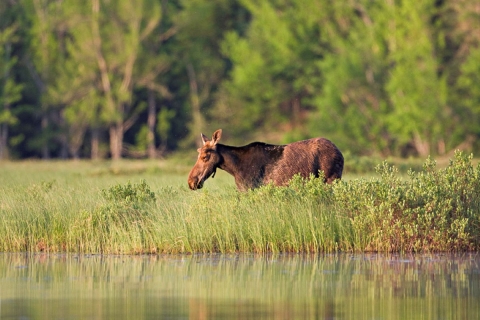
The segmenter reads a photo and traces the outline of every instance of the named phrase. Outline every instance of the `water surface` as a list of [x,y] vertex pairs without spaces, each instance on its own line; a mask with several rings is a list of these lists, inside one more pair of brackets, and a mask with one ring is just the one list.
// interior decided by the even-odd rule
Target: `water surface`
[[476,254],[450,255],[439,254],[423,255],[359,255],[345,254],[323,255],[185,255],[133,256],[0,254],[0,319],[226,319],[480,319],[480,257]]

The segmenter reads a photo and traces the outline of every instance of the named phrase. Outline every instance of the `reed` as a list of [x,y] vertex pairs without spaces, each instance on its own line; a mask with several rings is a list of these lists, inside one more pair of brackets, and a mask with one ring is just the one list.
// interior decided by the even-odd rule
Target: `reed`
[[478,250],[480,246],[480,168],[472,165],[472,158],[457,152],[449,165],[442,169],[437,169],[434,161],[428,159],[421,171],[410,171],[407,178],[401,177],[395,167],[383,163],[377,167],[377,178],[358,178],[326,185],[319,179],[304,180],[297,176],[291,182],[289,187],[274,187],[270,185],[249,192],[237,192],[232,182],[220,174],[202,190],[193,192],[188,190],[185,178],[189,168],[170,162],[128,162],[112,164],[84,162],[73,166],[69,163],[5,163],[0,170],[0,251],[15,252],[26,251],[139,254],[143,253],[280,252],[417,252]]

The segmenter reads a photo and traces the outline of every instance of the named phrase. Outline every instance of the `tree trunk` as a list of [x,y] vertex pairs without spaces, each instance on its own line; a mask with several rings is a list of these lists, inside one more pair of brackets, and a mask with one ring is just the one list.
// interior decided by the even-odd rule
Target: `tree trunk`
[[414,144],[416,149],[418,153],[421,157],[425,157],[429,156],[430,152],[430,147],[428,141],[424,141],[417,132],[416,134],[415,132],[414,139]]
[[68,158],[69,154],[69,129],[74,131],[74,126],[69,126],[66,122],[63,110],[55,110],[49,114],[51,120],[57,128],[54,134],[54,138],[56,142],[60,143],[60,148],[59,157],[64,160]]
[[[159,130],[160,137],[159,146],[157,150],[157,154],[159,157],[163,157],[167,149],[168,137],[168,128],[166,127],[161,127],[163,128],[158,128]],[[159,114],[162,110],[161,107],[159,111]],[[158,126],[162,125],[159,122]]]
[[292,116],[291,125],[293,130],[295,130],[299,127],[300,123],[300,119],[301,107],[300,98],[301,97],[297,96],[293,99],[292,104]]
[[94,126],[91,130],[91,159],[93,160],[97,160],[100,158],[99,149],[99,141],[100,139],[99,128],[95,127]]
[[123,143],[123,136],[124,132],[123,128],[123,124],[122,122],[118,122],[118,123],[111,125],[109,129],[110,139],[110,148],[111,156],[112,160],[117,160],[121,159],[122,155]]
[[64,160],[68,158],[68,149],[69,149],[68,145],[68,141],[67,134],[64,132],[60,134],[59,139],[61,145],[60,154],[60,158]]
[[148,144],[147,151],[149,159],[153,159],[156,158],[155,136],[156,114],[156,109],[154,93],[151,89],[148,92],[148,120],[147,118],[148,129],[147,142]]
[[85,125],[81,124],[72,124],[69,129],[70,133],[69,137],[68,146],[70,155],[75,159],[79,159],[80,155],[80,149],[82,146],[84,142],[84,138],[87,127]]
[[47,131],[48,130],[49,122],[48,118],[46,114],[43,114],[42,117],[41,124],[41,128],[44,135],[47,135],[42,144],[42,157],[45,161],[46,160],[50,159],[50,152],[48,144],[49,144],[49,139]]
[[4,124],[0,124],[0,160],[3,160],[8,158],[8,144],[7,146],[8,140],[8,124],[6,123],[2,123]]
[[[190,96],[192,107],[192,116],[191,133],[193,136],[192,138],[198,135],[202,132],[203,128],[203,117],[201,113],[200,107],[200,103],[198,89],[198,85],[195,72],[193,66],[190,62],[187,66],[187,71],[189,80],[190,92]],[[194,139],[195,143],[196,143],[197,147],[201,147],[202,145],[201,139]]]
[[438,151],[439,155],[445,155],[446,151],[446,144],[444,139],[443,138],[439,139],[439,140],[437,144],[438,146]]

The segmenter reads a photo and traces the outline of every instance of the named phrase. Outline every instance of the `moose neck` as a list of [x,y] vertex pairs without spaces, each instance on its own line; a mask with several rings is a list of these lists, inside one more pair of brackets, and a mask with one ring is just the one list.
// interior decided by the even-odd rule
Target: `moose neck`
[[224,170],[234,176],[237,187],[241,190],[245,190],[260,186],[268,175],[271,169],[282,155],[284,146],[269,145],[264,143],[256,142],[245,146],[240,147],[236,147],[219,144],[217,144],[217,151],[222,156],[222,161],[219,168]]

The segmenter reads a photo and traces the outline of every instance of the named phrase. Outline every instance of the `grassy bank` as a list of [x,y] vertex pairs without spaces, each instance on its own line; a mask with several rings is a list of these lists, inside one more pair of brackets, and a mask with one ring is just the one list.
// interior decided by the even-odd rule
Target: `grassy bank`
[[227,174],[218,174],[216,178],[207,182],[203,190],[192,192],[186,186],[187,165],[180,165],[178,161],[103,163],[79,162],[37,163],[2,163],[0,171],[0,251],[31,251],[109,253],[277,252],[320,252],[347,251],[415,252],[479,250],[480,244],[480,167],[472,165],[472,158],[458,152],[445,168],[438,169],[433,160],[427,160],[421,170],[401,175],[396,168],[385,163],[378,165],[375,178],[347,178],[333,185],[325,185],[317,180],[303,181],[296,177],[289,188],[264,187],[254,191],[239,193],[235,190],[233,182]]

